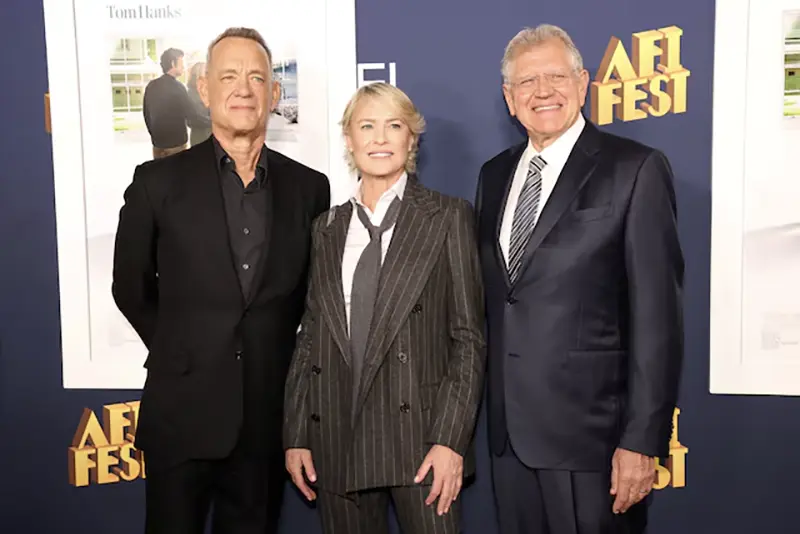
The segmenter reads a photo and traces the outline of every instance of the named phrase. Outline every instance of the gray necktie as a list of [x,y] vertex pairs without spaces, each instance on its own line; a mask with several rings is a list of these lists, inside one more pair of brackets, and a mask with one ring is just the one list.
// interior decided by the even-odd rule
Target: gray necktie
[[381,237],[383,233],[393,226],[397,218],[401,204],[400,197],[395,197],[388,209],[380,225],[376,227],[370,221],[362,206],[356,202],[357,214],[361,222],[370,234],[370,241],[361,254],[354,273],[350,304],[350,335],[353,377],[353,414],[355,414],[355,404],[359,390],[365,355],[367,341],[370,331],[379,282],[382,260],[382,252]]
[[513,220],[510,241],[508,263],[509,278],[513,284],[516,280],[522,265],[522,258],[526,245],[534,226],[539,207],[542,188],[542,177],[541,172],[547,163],[537,154],[531,159],[526,179],[518,200]]

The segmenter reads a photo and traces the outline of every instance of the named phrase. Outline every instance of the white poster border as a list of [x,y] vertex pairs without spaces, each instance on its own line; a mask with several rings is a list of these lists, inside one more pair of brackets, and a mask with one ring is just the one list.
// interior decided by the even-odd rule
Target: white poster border
[[[128,359],[92,358],[91,347],[88,259],[87,255],[86,200],[83,190],[84,154],[81,121],[81,102],[76,31],[76,1],[44,0],[44,8],[49,86],[57,233],[63,387],[67,389],[114,389],[137,390],[143,386],[146,374],[141,361]],[[313,71],[314,83],[305,85],[326,93],[326,98],[316,100],[313,110],[326,116],[327,126],[327,167],[316,169],[327,174],[331,183],[332,200],[336,201],[346,197],[353,180],[343,157],[344,147],[338,123],[344,108],[356,87],[355,0],[304,0],[302,8],[296,11],[305,18],[302,23],[305,33],[301,47],[313,47],[319,54],[305,55],[310,59],[301,67]],[[248,25],[245,12],[242,17],[242,25]],[[225,9],[225,2],[219,2],[219,9]]]
[[[727,0],[716,3],[714,59],[711,249],[710,290],[710,366],[709,389],[712,394],[800,396],[800,358],[758,358],[746,353],[744,338],[756,332],[744,332],[744,250],[746,177],[749,173],[768,170],[764,160],[771,160],[768,155],[753,148],[752,143],[770,143],[769,139],[756,139],[769,133],[750,125],[755,114],[772,114],[780,112],[778,101],[772,96],[773,76],[769,76],[768,82],[756,75],[762,56],[772,58],[777,45],[774,40],[779,34],[780,21],[764,11],[776,13],[800,6],[797,0]],[[771,32],[762,32],[762,17],[769,17]],[[757,28],[752,24],[755,14],[759,16]]]

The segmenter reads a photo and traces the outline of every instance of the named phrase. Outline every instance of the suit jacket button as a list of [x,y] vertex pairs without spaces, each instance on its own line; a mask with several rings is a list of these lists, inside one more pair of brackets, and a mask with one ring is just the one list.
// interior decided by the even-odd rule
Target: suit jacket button
[[235,353],[235,356],[237,360],[241,360],[241,359],[243,355],[243,351],[239,350],[238,349]]
[[517,303],[517,299],[510,295],[507,298],[507,303],[511,305]]
[[404,352],[400,352],[398,355],[398,360],[402,363],[406,363],[408,360],[408,355]]
[[317,375],[319,375],[321,372],[321,368],[315,365],[313,365],[311,369],[312,374]]
[[320,417],[318,414],[314,413],[310,415],[311,421],[318,422],[320,421]]
[[416,304],[412,309],[412,313],[418,313],[422,311],[422,307],[420,304]]
[[407,413],[410,411],[410,407],[408,403],[407,402],[403,402],[400,407],[400,411],[403,413]]

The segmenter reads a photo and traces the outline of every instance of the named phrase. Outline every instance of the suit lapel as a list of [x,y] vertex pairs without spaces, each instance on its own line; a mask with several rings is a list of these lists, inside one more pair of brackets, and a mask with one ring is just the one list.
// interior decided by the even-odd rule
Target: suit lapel
[[558,178],[554,188],[544,207],[527,243],[523,255],[521,268],[517,281],[521,280],[531,261],[536,250],[564,213],[577,194],[589,178],[597,163],[596,155],[600,145],[600,133],[591,123],[587,121],[583,130]]
[[446,231],[445,217],[438,204],[414,176],[409,176],[398,218],[382,268],[377,298],[365,354],[364,369],[360,386],[357,405],[361,406],[388,350],[419,297],[438,257]]
[[186,158],[187,164],[188,188],[189,194],[193,196],[197,215],[198,233],[204,236],[203,240],[206,245],[225,266],[221,269],[225,274],[225,282],[233,287],[242,297],[242,305],[244,300],[238,278],[232,249],[221,184],[217,170],[215,151],[210,139],[195,147],[196,155]]
[[508,164],[507,171],[501,175],[502,179],[497,181],[496,187],[501,187],[501,201],[497,203],[498,209],[496,216],[496,226],[494,230],[494,249],[497,262],[507,287],[511,288],[511,284],[506,262],[500,244],[500,234],[505,213],[509,194],[519,162],[527,146],[527,141],[513,148],[508,158]]
[[348,365],[351,361],[349,340],[342,283],[342,261],[346,239],[352,213],[352,204],[348,202],[335,208],[335,216],[329,225],[323,227],[320,233],[318,247],[316,263],[318,267],[317,271],[317,277],[314,281],[318,294],[317,298],[319,306],[331,332],[335,342]]

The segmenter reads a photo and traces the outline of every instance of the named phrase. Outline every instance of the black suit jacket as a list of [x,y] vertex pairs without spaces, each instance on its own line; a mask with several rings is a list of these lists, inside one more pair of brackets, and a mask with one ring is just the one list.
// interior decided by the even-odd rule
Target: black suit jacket
[[138,166],[121,210],[114,255],[113,292],[116,303],[149,350],[145,366],[148,370],[141,403],[135,444],[151,458],[172,462],[188,458],[217,458],[226,456],[241,438],[256,453],[280,448],[283,388],[304,304],[312,219],[329,207],[329,187],[325,176],[274,151],[268,152],[266,239],[251,295],[243,296],[233,262],[223,198],[213,145],[210,139],[186,151]]
[[145,89],[143,100],[143,115],[153,146],[160,148],[172,148],[184,145],[188,140],[187,123],[201,121],[208,126],[209,122],[207,111],[202,108],[196,108],[193,104],[184,85],[174,77],[166,73],[158,78],[149,82]]
[[[343,493],[371,488],[413,485],[414,475],[433,444],[445,445],[465,457],[465,476],[474,472],[472,438],[484,377],[483,295],[472,207],[464,200],[447,197],[423,187],[413,176],[409,176],[398,218],[382,268],[378,296],[359,389],[355,422],[352,418],[353,386],[349,341],[342,284],[342,258],[353,209],[349,201],[320,217],[314,225],[311,279],[307,305],[286,388],[284,447],[311,448],[320,487],[330,492]],[[432,482],[432,472],[423,483]]]
[[508,149],[482,165],[476,203],[479,215],[479,238],[487,304],[489,351],[489,408],[491,449],[500,455],[509,436],[518,457],[530,467],[576,470],[607,470],[614,448],[621,447],[651,456],[667,456],[683,354],[682,293],[684,266],[677,230],[675,198],[670,167],[663,153],[630,140],[601,132],[588,121],[541,213],[524,254],[522,271],[515,285],[510,284],[498,239],[508,191],[525,144]]

